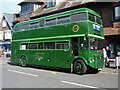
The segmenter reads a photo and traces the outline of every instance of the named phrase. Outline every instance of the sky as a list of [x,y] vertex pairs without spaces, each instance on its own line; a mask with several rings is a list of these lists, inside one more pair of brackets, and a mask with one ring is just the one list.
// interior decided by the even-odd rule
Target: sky
[[15,13],[19,13],[20,11],[20,6],[18,5],[17,4],[23,0],[0,0],[0,18],[1,18],[3,13],[8,13],[12,14]]

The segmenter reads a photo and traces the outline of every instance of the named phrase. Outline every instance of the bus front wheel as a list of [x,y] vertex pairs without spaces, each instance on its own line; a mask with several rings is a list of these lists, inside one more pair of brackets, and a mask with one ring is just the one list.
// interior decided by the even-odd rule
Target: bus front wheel
[[87,69],[87,67],[83,60],[79,60],[81,59],[77,60],[74,62],[73,69],[74,73],[81,75],[84,75],[82,74],[86,73]]
[[20,66],[25,67],[26,65],[26,57],[25,56],[21,56],[20,59],[20,64],[19,62]]

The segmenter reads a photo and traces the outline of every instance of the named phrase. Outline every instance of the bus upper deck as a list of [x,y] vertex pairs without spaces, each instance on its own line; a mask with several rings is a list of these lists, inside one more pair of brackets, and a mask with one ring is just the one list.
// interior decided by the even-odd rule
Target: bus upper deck
[[[39,18],[34,20],[27,21],[17,24],[14,29],[16,36],[13,37],[13,40],[19,40],[31,38],[35,38],[40,37],[44,38],[45,37],[49,37],[65,35],[67,36],[72,35],[87,34],[98,35],[102,37],[103,37],[102,31],[103,33],[102,26],[103,28],[102,24],[101,17],[95,12],[89,9],[85,8],[80,8],[82,9],[71,10],[73,11],[68,11],[61,13],[48,16]],[[34,32],[35,33],[38,32],[37,35],[34,36]],[[17,35],[17,34],[21,33],[21,36]],[[48,34],[44,33],[46,32],[50,34]],[[29,33],[29,35],[26,34]],[[25,35],[24,33],[25,31]]]

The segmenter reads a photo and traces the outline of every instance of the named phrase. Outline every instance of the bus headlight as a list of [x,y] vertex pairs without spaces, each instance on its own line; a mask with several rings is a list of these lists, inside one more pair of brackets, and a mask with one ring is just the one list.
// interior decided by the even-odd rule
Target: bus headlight
[[92,59],[92,62],[94,62],[94,59]]
[[92,63],[96,60],[92,59],[91,58],[90,63]]
[[92,63],[92,60],[90,60],[90,63]]

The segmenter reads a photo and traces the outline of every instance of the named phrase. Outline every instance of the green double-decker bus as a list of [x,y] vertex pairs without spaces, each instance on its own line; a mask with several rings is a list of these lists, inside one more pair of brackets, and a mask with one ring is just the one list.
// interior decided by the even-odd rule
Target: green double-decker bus
[[15,25],[12,39],[12,49],[11,62],[16,63],[17,63],[22,66],[30,65],[39,66],[43,66],[51,68],[59,68],[70,69],[72,73],[73,72],[79,74],[84,74],[90,68],[92,68],[92,70],[97,70],[103,67],[104,63],[104,58],[102,54],[98,52],[98,42],[100,39],[104,39],[103,31],[103,27],[100,15],[94,11],[90,9],[86,8],[78,8],[80,9],[71,10],[50,15],[27,21],[19,23]]

